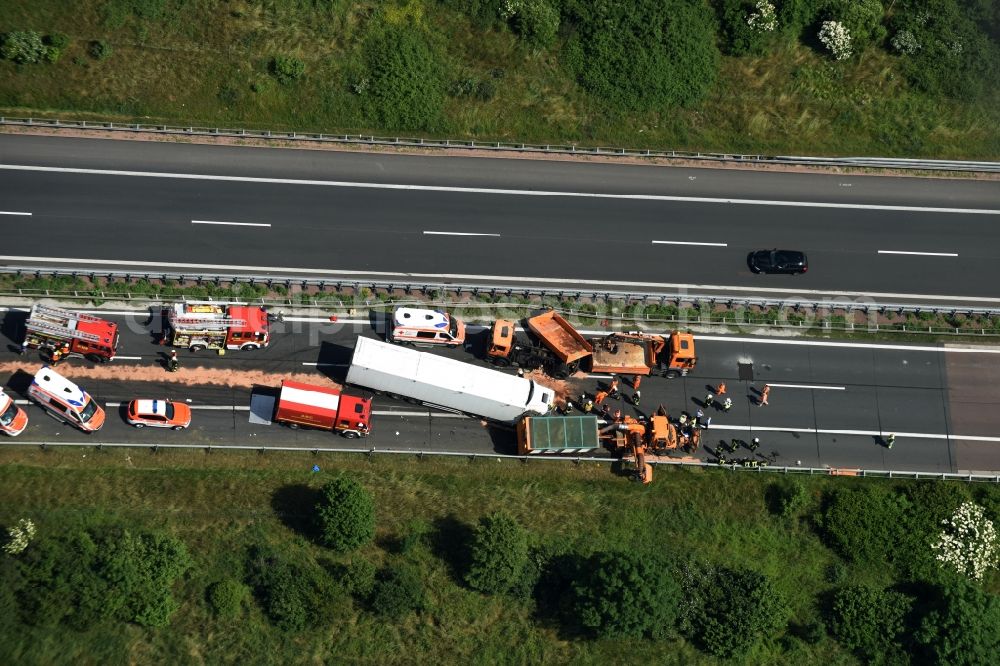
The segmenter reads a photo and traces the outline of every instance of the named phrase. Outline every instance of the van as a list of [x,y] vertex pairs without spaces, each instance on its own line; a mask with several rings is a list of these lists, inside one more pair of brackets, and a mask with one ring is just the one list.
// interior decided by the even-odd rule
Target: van
[[0,390],[0,431],[10,436],[16,436],[23,432],[28,423],[28,418],[24,410],[17,406],[12,399]]
[[465,324],[460,320],[442,311],[404,307],[399,307],[394,311],[391,331],[389,337],[390,341],[398,343],[423,344],[434,346],[441,345],[452,347],[462,345],[465,341]]
[[87,433],[95,432],[103,426],[106,416],[104,411],[91,396],[67,379],[63,377],[46,365],[36,372],[28,391],[28,396],[57,419],[67,423]]

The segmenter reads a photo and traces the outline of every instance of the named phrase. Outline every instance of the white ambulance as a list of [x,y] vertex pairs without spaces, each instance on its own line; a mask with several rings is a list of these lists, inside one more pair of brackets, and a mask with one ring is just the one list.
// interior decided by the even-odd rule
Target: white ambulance
[[388,339],[393,342],[420,345],[457,347],[465,342],[465,323],[443,311],[404,307],[397,307],[393,314],[392,328]]
[[95,432],[102,427],[106,419],[105,412],[92,397],[76,385],[46,365],[37,371],[28,391],[28,396],[57,419],[69,424],[87,433]]

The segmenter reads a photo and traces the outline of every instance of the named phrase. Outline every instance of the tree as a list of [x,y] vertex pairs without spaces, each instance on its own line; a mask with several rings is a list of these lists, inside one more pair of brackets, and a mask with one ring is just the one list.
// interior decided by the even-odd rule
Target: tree
[[850,585],[835,591],[832,603],[831,631],[845,647],[857,651],[867,660],[874,660],[890,649],[900,650],[897,640],[904,630],[904,621],[912,602],[907,596],[891,590],[881,590],[862,585]]
[[370,493],[354,479],[344,476],[340,476],[326,484],[321,491],[321,496],[315,507],[316,524],[320,541],[329,548],[339,552],[347,552],[371,541],[374,537],[375,519],[374,501]]
[[773,635],[785,627],[789,611],[784,601],[767,576],[752,571],[717,568],[698,580],[698,596],[702,604],[702,619],[693,626],[694,639],[704,648],[716,656],[728,658],[741,656],[762,640]]
[[470,587],[488,594],[495,594],[509,591],[524,572],[528,559],[528,537],[526,532],[512,516],[503,512],[496,512],[481,518],[474,534],[470,549],[470,564],[464,579]]
[[580,569],[581,577],[572,584],[573,600],[571,607],[572,617],[589,633],[602,638],[652,636],[662,638],[675,624],[680,596],[680,585],[670,574],[666,563],[656,558],[632,552],[622,553],[605,552],[596,554]]
[[264,612],[275,626],[289,632],[300,631],[323,615],[322,610],[324,600],[333,597],[333,591],[324,576],[314,565],[293,563],[280,554],[269,549],[257,548],[251,554],[251,572],[250,581]]
[[370,599],[371,608],[378,614],[393,619],[399,619],[408,613],[423,608],[425,596],[423,582],[420,573],[410,566],[400,566],[395,568],[382,570],[373,588]]
[[11,31],[4,36],[0,54],[3,58],[11,60],[19,64],[32,64],[41,62],[45,58],[47,50],[40,33],[29,31]]
[[993,663],[1000,648],[1000,598],[983,590],[971,583],[959,583],[939,590],[939,596],[931,610],[924,617],[916,636],[917,641],[925,648],[930,663],[952,666],[970,666]]

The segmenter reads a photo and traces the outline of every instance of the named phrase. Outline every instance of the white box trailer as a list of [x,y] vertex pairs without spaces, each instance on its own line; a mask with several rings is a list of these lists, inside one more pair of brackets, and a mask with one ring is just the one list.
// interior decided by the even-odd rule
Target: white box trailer
[[414,399],[426,405],[506,423],[514,423],[523,416],[545,415],[551,410],[554,399],[554,391],[531,380],[429,353],[421,352],[369,338],[358,337],[346,379],[347,383],[387,394]]

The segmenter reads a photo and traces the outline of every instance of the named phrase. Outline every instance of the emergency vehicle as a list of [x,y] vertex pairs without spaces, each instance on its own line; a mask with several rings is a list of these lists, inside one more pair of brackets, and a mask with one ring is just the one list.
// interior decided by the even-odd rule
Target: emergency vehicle
[[97,431],[103,426],[106,416],[104,411],[91,396],[67,379],[63,377],[46,365],[36,372],[27,396],[56,418],[85,432],[90,433]]
[[331,387],[323,387],[285,380],[282,383],[276,406],[274,420],[294,428],[303,426],[337,432],[349,439],[367,436],[370,430],[371,400],[345,394]]
[[263,307],[244,305],[229,305],[210,302],[196,302],[190,301],[171,305],[164,309],[166,324],[163,343],[169,345],[189,348],[192,352],[208,349],[221,350],[253,350],[263,348],[269,345],[268,316]]
[[25,429],[28,423],[28,418],[24,410],[17,406],[12,399],[0,390],[0,431],[10,436],[17,436]]
[[118,325],[92,315],[75,312],[36,303],[32,308],[26,323],[26,336],[22,348],[39,349],[47,358],[64,358],[68,355],[83,357],[93,362],[106,362],[115,357],[119,341]]
[[463,344],[465,340],[465,323],[443,311],[404,307],[397,307],[393,314],[393,325],[389,335],[390,341],[400,343],[438,345],[453,347]]

